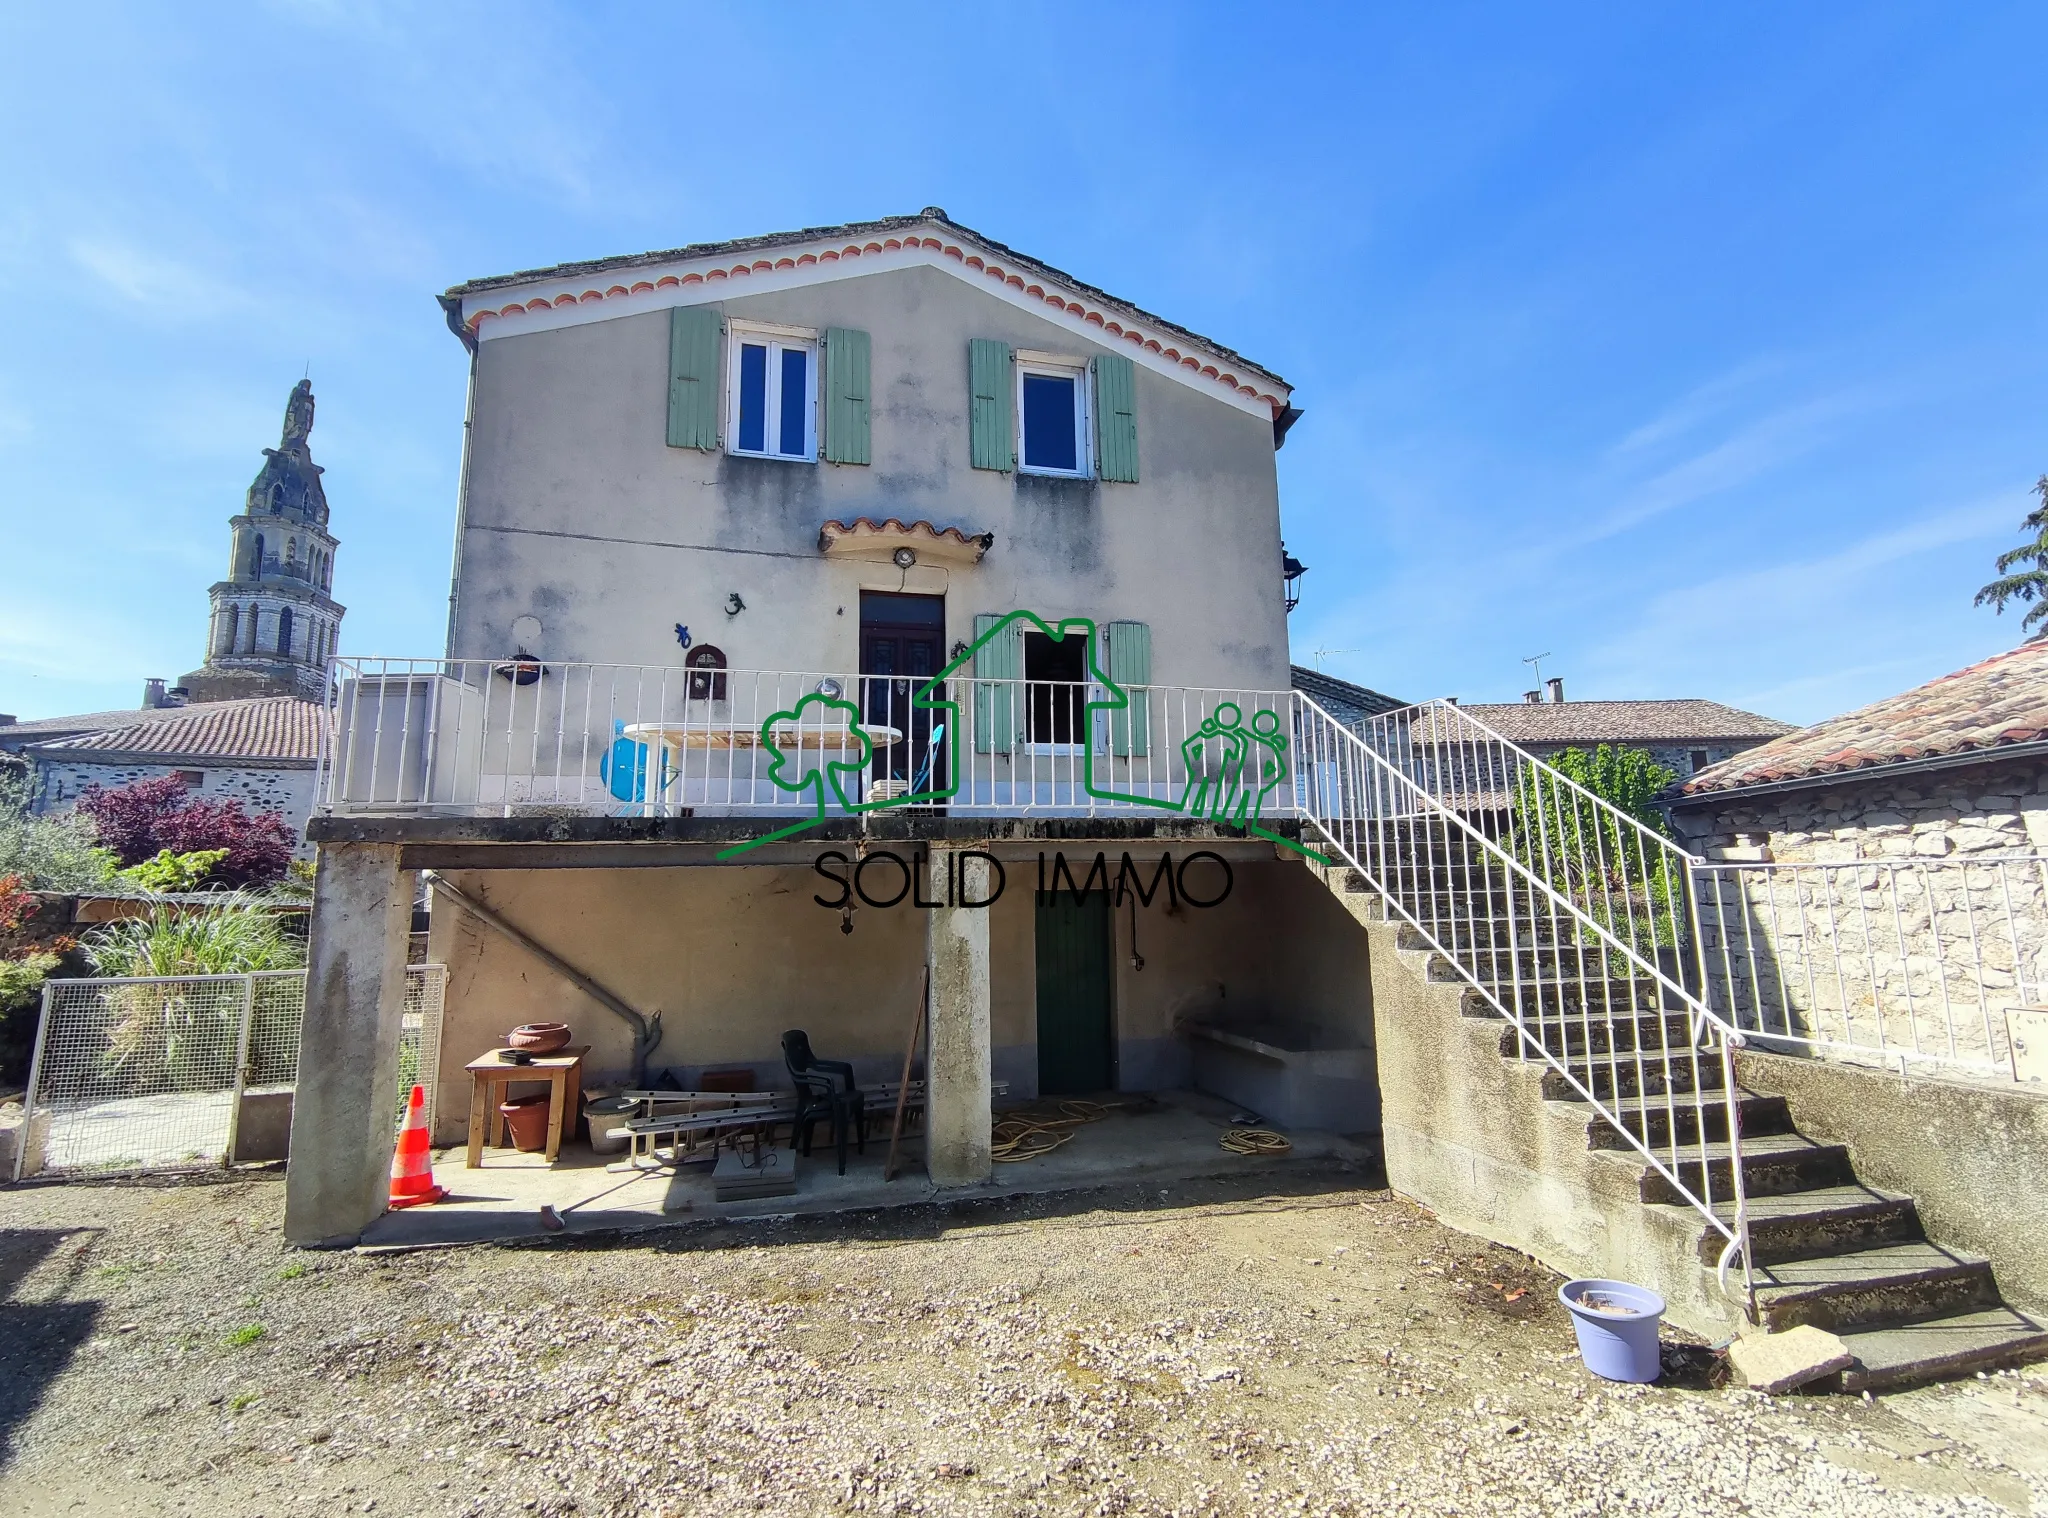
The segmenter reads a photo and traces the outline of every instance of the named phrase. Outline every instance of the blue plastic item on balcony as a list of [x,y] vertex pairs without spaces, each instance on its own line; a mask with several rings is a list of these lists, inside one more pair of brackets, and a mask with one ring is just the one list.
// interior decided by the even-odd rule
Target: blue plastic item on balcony
[[[600,756],[599,768],[601,780],[605,781],[612,797],[622,802],[637,803],[646,801],[651,756],[648,745],[623,736],[625,722],[614,720],[615,740],[606,754]],[[655,785],[658,793],[667,783],[667,758],[665,750],[657,762]]]

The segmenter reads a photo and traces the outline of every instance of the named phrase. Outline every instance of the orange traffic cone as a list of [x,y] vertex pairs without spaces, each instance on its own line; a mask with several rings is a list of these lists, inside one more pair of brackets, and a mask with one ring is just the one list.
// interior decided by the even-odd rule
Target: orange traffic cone
[[416,1084],[412,1088],[392,1164],[388,1206],[394,1209],[432,1203],[443,1199],[448,1193],[433,1180],[429,1139],[424,1110],[424,1087]]

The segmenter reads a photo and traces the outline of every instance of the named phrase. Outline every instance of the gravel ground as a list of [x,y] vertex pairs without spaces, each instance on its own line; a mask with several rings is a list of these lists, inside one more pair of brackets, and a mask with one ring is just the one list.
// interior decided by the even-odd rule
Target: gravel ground
[[627,1242],[370,1257],[292,1252],[281,1245],[276,1177],[155,1188],[72,1185],[0,1191],[0,1512],[23,1513],[1093,1514],[1490,1513],[1876,1514],[2048,1512],[2048,1375],[2012,1373],[1899,1396],[1767,1398],[1717,1387],[1722,1364],[1705,1348],[1668,1345],[1666,1383],[1646,1390],[1595,1383],[1577,1362],[1553,1275],[1524,1258],[1442,1227],[1421,1209],[1343,1176],[1295,1173],[1289,1196],[1221,1183],[898,1211],[848,1222],[688,1226]]

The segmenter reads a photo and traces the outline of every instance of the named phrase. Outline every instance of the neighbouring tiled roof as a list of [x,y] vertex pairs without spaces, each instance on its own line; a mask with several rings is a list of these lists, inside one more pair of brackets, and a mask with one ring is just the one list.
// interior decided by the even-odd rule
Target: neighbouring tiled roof
[[1581,701],[1465,705],[1463,710],[1510,741],[1521,745],[1654,744],[1772,739],[1795,731],[1791,724],[1702,699]]
[[16,722],[0,726],[0,744],[14,738],[32,742],[35,735],[66,735],[98,731],[131,725],[143,719],[146,712],[153,709],[132,708]]
[[[595,275],[693,260],[767,254],[779,249],[836,240],[854,240],[856,253],[867,238],[888,238],[919,226],[940,227],[998,257],[1015,270],[1060,283],[1078,295],[1116,309],[1164,333],[1201,344],[1217,356],[1286,390],[1291,389],[1283,378],[1227,346],[1167,320],[952,220],[939,207],[928,207],[916,214],[686,245],[665,250],[576,261],[467,281],[453,286],[441,297],[445,309],[465,298],[546,280]],[[459,317],[451,309],[451,324],[462,330]],[[937,240],[924,245],[939,249]]]
[[291,697],[265,697],[198,704],[166,710],[131,725],[31,745],[31,753],[48,758],[76,757],[87,760],[107,756],[204,761],[252,760],[311,763],[318,758],[323,709],[319,703]]
[[1291,687],[1302,692],[1331,714],[1347,721],[1397,710],[1411,703],[1363,686],[1298,665],[1290,665]]
[[1879,702],[1795,732],[1701,771],[1674,792],[1679,796],[1701,795],[1865,770],[1896,763],[1971,756],[1987,750],[2048,739],[2048,640],[2031,642]]

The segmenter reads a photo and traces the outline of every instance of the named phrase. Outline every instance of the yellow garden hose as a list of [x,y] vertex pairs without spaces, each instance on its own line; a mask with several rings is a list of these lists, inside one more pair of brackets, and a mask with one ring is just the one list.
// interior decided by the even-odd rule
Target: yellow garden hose
[[1104,1118],[1112,1105],[1077,1099],[1058,1101],[1052,1110],[1029,1108],[1006,1114],[996,1119],[992,1130],[992,1159],[999,1163],[1016,1163],[1040,1157],[1068,1142],[1079,1127]]
[[1243,1155],[1271,1155],[1289,1153],[1292,1147],[1291,1141],[1280,1133],[1262,1129],[1234,1127],[1225,1130],[1220,1139],[1220,1146],[1227,1151]]

